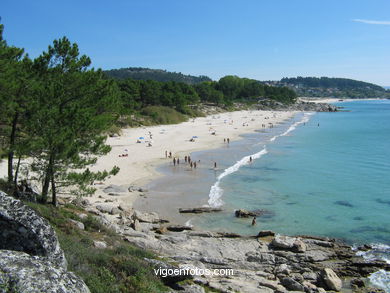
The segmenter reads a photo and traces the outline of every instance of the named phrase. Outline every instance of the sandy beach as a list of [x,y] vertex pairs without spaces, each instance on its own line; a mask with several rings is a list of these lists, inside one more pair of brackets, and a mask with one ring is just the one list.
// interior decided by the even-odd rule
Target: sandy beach
[[[91,169],[95,171],[100,170],[108,170],[117,165],[120,169],[118,174],[96,185],[97,191],[92,197],[88,198],[91,203],[103,202],[107,200],[115,206],[121,204],[127,207],[132,207],[134,202],[139,196],[140,192],[126,192],[129,185],[142,186],[159,176],[156,170],[157,165],[172,162],[173,157],[184,160],[184,156],[194,151],[219,148],[224,144],[224,138],[228,138],[232,141],[239,139],[241,134],[250,133],[262,128],[264,123],[266,128],[281,122],[294,116],[295,112],[273,111],[234,111],[196,118],[180,124],[172,125],[163,125],[148,127],[131,128],[123,129],[121,135],[116,137],[108,137],[107,142],[112,148],[111,152],[105,156],[101,157]],[[126,187],[126,191],[118,192],[115,197],[102,190],[110,185],[114,185]],[[7,164],[4,160],[0,166],[0,177],[5,177],[7,173]],[[173,153],[171,159],[165,157],[165,151]]]

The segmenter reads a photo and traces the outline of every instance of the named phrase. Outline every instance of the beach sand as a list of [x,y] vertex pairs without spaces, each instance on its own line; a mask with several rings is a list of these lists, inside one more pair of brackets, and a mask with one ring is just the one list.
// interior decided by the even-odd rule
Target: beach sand
[[[118,185],[126,188],[131,185],[143,186],[159,176],[156,168],[159,164],[171,162],[173,160],[165,157],[165,151],[172,152],[172,157],[179,157],[184,163],[184,157],[194,151],[220,148],[224,143],[224,138],[228,138],[232,141],[239,139],[241,134],[250,133],[262,128],[262,123],[269,127],[270,123],[277,124],[294,116],[297,112],[287,111],[234,111],[196,118],[180,124],[172,125],[162,125],[150,127],[129,128],[123,129],[121,135],[117,137],[108,137],[107,142],[112,148],[110,153],[98,159],[97,163],[90,169],[94,171],[103,170],[108,170],[117,165],[120,169],[118,174],[95,186],[97,190],[93,196],[87,199],[92,203],[105,202],[114,206],[122,205],[127,208],[132,207],[135,200],[140,197],[140,192],[119,192],[112,196],[102,190],[110,185]],[[0,177],[6,177],[7,165],[5,160],[0,165]],[[189,140],[195,136],[193,143]],[[152,146],[147,146],[150,141]],[[142,143],[137,143],[138,139]]]

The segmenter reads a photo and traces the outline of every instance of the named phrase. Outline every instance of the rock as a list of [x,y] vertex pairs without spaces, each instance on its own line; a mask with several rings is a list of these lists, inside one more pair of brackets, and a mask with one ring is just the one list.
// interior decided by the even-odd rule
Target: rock
[[275,274],[281,274],[288,275],[292,272],[291,271],[288,265],[286,264],[282,264],[278,266],[275,270]]
[[176,288],[181,291],[179,292],[188,293],[204,293],[206,292],[204,288],[202,286],[195,284],[181,284]]
[[361,279],[353,279],[350,281],[351,287],[357,288],[361,288],[365,287],[365,284],[363,280]]
[[154,212],[148,213],[143,213],[139,211],[135,210],[134,213],[134,217],[140,221],[140,222],[153,223],[159,223],[160,221],[158,214]]
[[115,207],[113,207],[110,212],[111,215],[115,215],[120,213],[121,211],[119,208]]
[[27,206],[26,206],[20,201],[8,196],[4,193],[0,191],[0,249],[20,251],[23,251],[31,255],[45,257],[54,264],[63,267],[65,270],[67,263],[63,252],[59,245],[58,239],[54,230],[47,221],[38,215],[34,210]]
[[243,209],[240,209],[235,211],[235,216],[238,217],[244,217],[244,218],[257,216],[257,214],[253,212],[248,211]]
[[107,243],[103,241],[99,241],[95,240],[93,242],[94,247],[98,248],[99,249],[106,249],[107,247]]
[[197,213],[195,214],[202,213],[219,212],[223,210],[221,208],[203,207],[198,207],[196,208],[179,208],[179,212],[182,213]]
[[284,249],[289,250],[293,248],[296,240],[297,239],[292,237],[286,236],[282,236],[284,235],[277,234],[271,243],[272,247],[276,248],[277,249]]
[[[71,272],[67,272],[65,268],[60,266],[56,266],[46,258],[34,256],[31,256],[23,252],[18,251],[0,250],[0,292],[7,292],[32,293],[48,292],[46,293],[55,293],[59,292],[66,293],[88,293],[90,292],[83,280]],[[3,291],[2,288],[9,288],[9,291]]]
[[82,220],[86,219],[87,217],[88,219],[88,215],[84,213],[80,213],[79,215],[78,213],[78,217]]
[[113,193],[127,193],[128,191],[128,189],[126,187],[112,184],[103,189],[103,192],[108,193],[106,194]]
[[138,220],[139,219],[135,219],[132,225],[132,226],[135,231],[142,232],[142,228]]
[[84,198],[78,197],[73,200],[72,201],[71,203],[79,207],[85,208],[86,207],[90,206],[90,204],[89,200]]
[[186,230],[190,230],[194,229],[190,226],[180,225],[171,225],[166,227],[168,231],[177,232],[181,232]]
[[[192,279],[193,278],[191,274],[180,273],[180,269],[178,266],[158,260],[154,259],[150,259],[144,258],[147,262],[155,267],[157,276],[158,277],[168,286],[188,279]],[[169,275],[168,272],[172,272]]]
[[70,224],[71,223],[76,227],[81,230],[84,230],[85,228],[84,224],[81,222],[71,219],[69,219]]
[[305,243],[303,241],[296,239],[298,240],[294,241],[293,248],[294,251],[299,253],[303,253],[305,252],[307,248]]
[[161,227],[155,230],[157,231],[154,231],[158,234],[164,234],[168,232],[168,229],[164,226]]
[[111,205],[98,205],[97,204],[96,209],[103,213],[111,213],[112,207]]
[[298,282],[293,279],[289,277],[283,277],[281,281],[282,285],[287,289],[291,291],[300,291],[304,292],[305,290],[304,286]]
[[342,287],[342,282],[341,280],[333,270],[329,268],[326,268],[322,270],[320,275],[323,281],[326,285],[329,290],[340,291]]
[[257,236],[260,237],[262,237],[275,236],[275,232],[274,232],[270,230],[263,230],[259,232]]

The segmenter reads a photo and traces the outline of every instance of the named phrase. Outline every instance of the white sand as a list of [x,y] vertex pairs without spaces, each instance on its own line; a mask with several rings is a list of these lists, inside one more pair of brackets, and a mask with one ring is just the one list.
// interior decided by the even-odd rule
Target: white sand
[[[172,156],[182,158],[194,151],[216,148],[221,147],[224,143],[223,139],[228,137],[232,141],[238,139],[241,134],[253,132],[258,129],[262,129],[262,123],[269,127],[269,123],[277,124],[293,116],[297,112],[269,111],[237,111],[213,115],[206,117],[191,119],[190,121],[175,125],[165,125],[149,127],[124,129],[120,137],[108,137],[107,142],[112,148],[110,153],[100,158],[96,164],[90,170],[108,170],[117,165],[120,169],[118,174],[108,179],[100,185],[95,186],[99,189],[89,201],[94,202],[101,202],[107,199],[113,200],[112,204],[116,206],[120,203],[130,208],[135,199],[140,195],[136,192],[129,192],[119,196],[110,196],[103,192],[103,188],[111,184],[128,186],[132,184],[142,186],[159,175],[155,169],[158,164],[169,162],[173,159],[165,159],[165,151],[172,152]],[[0,164],[0,177],[6,177],[6,160]],[[193,136],[197,136],[194,143],[189,141]],[[145,139],[140,139],[141,143],[136,143],[139,136]],[[150,140],[152,141],[152,146],[147,146]],[[152,139],[150,139],[149,132],[152,133]],[[214,130],[216,135],[211,135]],[[129,155],[123,157],[120,155]]]

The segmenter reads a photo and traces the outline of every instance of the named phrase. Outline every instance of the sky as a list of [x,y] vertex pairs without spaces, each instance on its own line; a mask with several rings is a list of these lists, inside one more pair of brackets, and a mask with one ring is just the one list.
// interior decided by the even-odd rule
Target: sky
[[384,86],[390,86],[390,0],[210,0],[114,0],[110,1],[90,0],[1,0],[0,9],[1,23],[5,25],[4,37],[10,45],[24,48],[31,58],[39,56],[54,40],[65,36],[79,45],[81,53],[91,57],[94,68],[111,69],[129,67],[146,67],[197,75],[206,75],[216,80],[226,75],[234,75],[261,80],[277,80],[284,77],[307,76],[321,76],[350,78],[374,83]]

